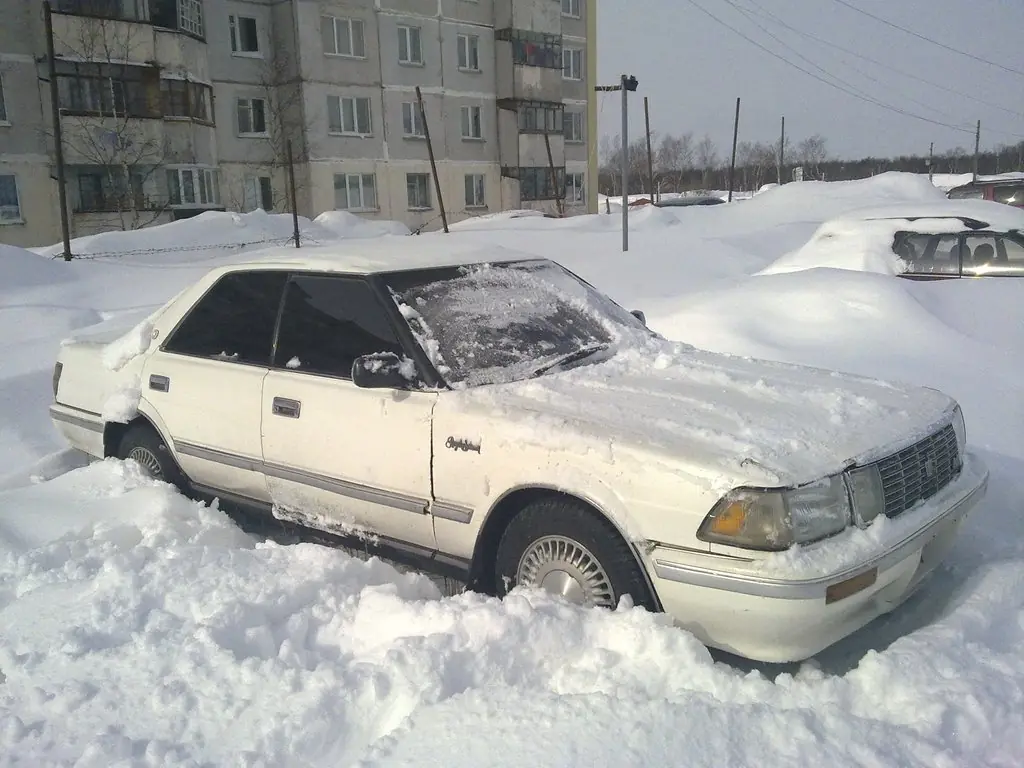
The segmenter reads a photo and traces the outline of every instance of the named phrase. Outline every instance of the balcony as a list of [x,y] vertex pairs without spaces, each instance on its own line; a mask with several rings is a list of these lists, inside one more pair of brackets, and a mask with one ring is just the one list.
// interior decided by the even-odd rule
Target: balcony
[[53,7],[54,12],[62,15],[84,17],[101,20],[150,24],[160,28],[174,30],[202,40],[205,36],[202,0],[55,0]]

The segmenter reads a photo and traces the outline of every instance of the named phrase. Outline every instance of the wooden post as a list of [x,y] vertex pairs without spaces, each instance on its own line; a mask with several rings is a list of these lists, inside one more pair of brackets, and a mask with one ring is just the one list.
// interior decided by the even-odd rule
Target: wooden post
[[292,205],[293,231],[295,247],[300,249],[300,233],[297,209],[297,200],[294,168],[291,139],[286,141],[286,147],[290,192]]
[[728,181],[728,202],[732,202],[733,197],[734,183],[735,166],[737,146],[739,117],[740,113],[740,98],[737,96],[736,103],[735,117],[734,124],[734,131],[731,160]]
[[438,173],[427,120],[420,87],[416,86],[415,90],[421,119],[423,126],[425,139],[427,143],[428,153],[436,190],[444,232],[449,234],[449,229],[443,199],[442,189]]
[[554,166],[549,134],[545,131],[544,136],[551,179],[551,183],[556,195],[556,207],[560,217],[565,217],[564,202],[564,196],[559,198],[558,193],[557,173]]
[[61,117],[55,59],[55,50],[51,6],[49,2],[44,2],[43,7],[46,38],[48,71],[54,138],[56,167],[63,247],[63,259],[69,262],[72,258],[70,242],[70,230],[66,194],[66,184]]
[[778,157],[777,182],[780,187],[783,183],[784,164],[785,133],[785,117],[782,115],[781,122],[781,133]]
[[648,173],[650,184],[649,190],[652,203],[656,202],[655,197],[652,148],[649,113],[649,100],[645,95],[644,100],[645,124],[646,134],[647,156]]
[[973,168],[972,181],[976,182],[979,171],[979,161],[980,139],[981,120],[977,121],[975,148],[973,163]]

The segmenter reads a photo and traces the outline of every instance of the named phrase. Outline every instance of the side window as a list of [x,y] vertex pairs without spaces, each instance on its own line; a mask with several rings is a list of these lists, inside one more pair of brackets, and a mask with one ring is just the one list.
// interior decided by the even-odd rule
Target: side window
[[363,355],[384,352],[402,353],[401,346],[388,320],[387,314],[369,284],[363,280],[328,276],[294,276],[287,286],[284,312],[279,330],[275,366],[301,371],[350,379],[354,360]]
[[991,234],[981,234],[966,236],[964,274],[1002,276],[1024,274],[1024,243],[1011,236],[1006,236]]
[[205,296],[192,308],[164,346],[164,351],[194,356],[217,358],[233,362],[263,365],[269,365],[275,325],[287,274],[273,271],[234,272],[221,278]]
[[959,236],[955,234],[932,235],[916,234],[908,234],[901,239],[896,248],[898,256],[908,263],[907,274],[926,274],[959,275],[960,266],[959,259]]

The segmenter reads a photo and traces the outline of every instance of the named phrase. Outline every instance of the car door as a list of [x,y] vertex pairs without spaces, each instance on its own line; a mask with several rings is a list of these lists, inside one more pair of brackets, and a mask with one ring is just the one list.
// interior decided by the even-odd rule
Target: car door
[[272,367],[263,385],[263,458],[270,494],[278,516],[337,533],[369,533],[429,551],[434,548],[433,524],[428,510],[431,493],[431,416],[437,396],[435,392],[356,388],[351,379],[352,364],[358,356],[380,352],[403,353],[392,321],[377,293],[365,279],[333,275],[294,274],[287,285]]
[[261,410],[263,382],[269,371],[274,332],[287,272],[259,270],[229,273],[220,278],[186,315],[144,367],[142,377],[143,397],[158,417],[167,438],[171,440],[179,464],[188,477],[203,490],[223,492],[266,503],[269,495],[262,471]]

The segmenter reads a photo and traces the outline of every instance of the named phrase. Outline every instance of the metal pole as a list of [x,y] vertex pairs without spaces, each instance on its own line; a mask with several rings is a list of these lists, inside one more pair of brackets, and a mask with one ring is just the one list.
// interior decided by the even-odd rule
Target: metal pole
[[292,205],[293,227],[294,240],[296,248],[300,248],[300,234],[297,207],[297,202],[296,187],[291,139],[286,142],[288,170],[290,190]]
[[647,155],[648,176],[650,183],[650,189],[651,203],[655,202],[654,176],[653,169],[653,157],[651,139],[649,112],[649,100],[645,95],[644,100],[645,126],[646,133]]
[[972,181],[977,181],[979,169],[979,160],[980,138],[981,121],[977,120],[975,149],[974,154],[973,168]]
[[44,2],[44,21],[46,36],[48,72],[54,136],[56,167],[63,247],[63,259],[69,262],[72,258],[70,242],[70,230],[66,194],[66,183],[61,118],[55,58],[55,50],[52,19],[52,10],[49,2]]
[[778,158],[777,183],[781,186],[783,183],[784,157],[785,137],[785,117],[782,115],[781,122],[781,132]]
[[729,173],[728,186],[728,201],[732,202],[733,196],[735,167],[737,146],[739,117],[740,111],[740,97],[736,98],[736,108],[734,124],[734,133],[732,145],[732,153]]
[[444,232],[449,233],[447,217],[443,201],[442,189],[439,178],[427,120],[420,87],[416,86],[415,91],[424,132],[424,136],[427,143],[428,153],[436,190]]
[[628,156],[629,152],[628,129],[628,103],[626,83],[626,75],[622,74],[620,78],[622,105],[622,131],[621,154],[622,200],[622,252],[628,251]]

